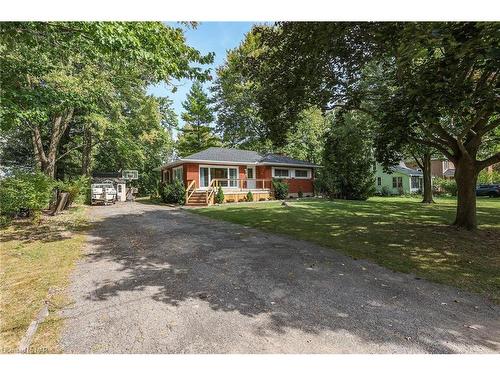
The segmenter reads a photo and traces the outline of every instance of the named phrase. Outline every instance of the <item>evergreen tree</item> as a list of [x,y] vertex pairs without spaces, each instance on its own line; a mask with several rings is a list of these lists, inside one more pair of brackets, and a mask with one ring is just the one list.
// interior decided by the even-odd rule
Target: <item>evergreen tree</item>
[[221,141],[214,133],[211,124],[214,120],[213,110],[210,106],[210,100],[207,94],[204,92],[200,82],[196,81],[191,88],[191,89],[182,105],[185,111],[181,114],[181,118],[185,121],[185,126],[181,129],[177,143],[177,152],[180,157],[186,156],[208,148],[221,145]]
[[374,159],[372,155],[372,141],[367,137],[366,116],[356,112],[350,112],[343,115],[331,116],[331,128],[327,134],[324,151],[324,167],[318,180],[319,189],[325,194],[332,198],[337,198],[359,200],[366,200],[374,191]]

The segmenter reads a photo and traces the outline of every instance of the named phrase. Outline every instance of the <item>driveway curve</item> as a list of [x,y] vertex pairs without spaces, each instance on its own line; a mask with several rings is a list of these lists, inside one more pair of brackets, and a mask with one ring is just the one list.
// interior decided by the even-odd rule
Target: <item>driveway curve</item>
[[204,217],[182,210],[136,202],[90,208],[94,226],[89,234],[84,257],[73,274],[69,293],[75,302],[62,312],[65,323],[60,345],[66,353],[487,353],[500,351],[499,308],[480,296],[391,271],[364,260],[354,260],[335,251],[306,242]]

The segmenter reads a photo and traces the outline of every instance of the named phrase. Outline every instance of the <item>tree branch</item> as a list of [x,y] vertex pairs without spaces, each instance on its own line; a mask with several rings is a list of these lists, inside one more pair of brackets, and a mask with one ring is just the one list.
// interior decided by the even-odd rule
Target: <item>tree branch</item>
[[479,171],[489,166],[497,163],[500,162],[500,152],[499,152],[484,160],[476,162],[476,167],[477,167]]
[[452,153],[443,146],[440,144],[428,140],[416,138],[411,138],[412,140],[416,142],[424,145],[429,146],[440,151],[441,152],[450,160],[455,163],[456,163],[457,159]]
[[418,157],[412,152],[410,152],[410,153],[421,170],[424,170],[423,163],[421,163]]
[[[77,150],[83,147],[84,146],[83,142],[82,144],[76,146],[65,152],[59,156],[56,160],[56,162],[60,160],[75,150]],[[91,145],[93,147],[97,145],[103,141],[99,140]]]

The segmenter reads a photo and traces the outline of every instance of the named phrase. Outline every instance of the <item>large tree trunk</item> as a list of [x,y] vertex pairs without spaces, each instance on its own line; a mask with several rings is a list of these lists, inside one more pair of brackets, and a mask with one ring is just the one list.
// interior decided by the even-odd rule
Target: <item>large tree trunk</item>
[[57,157],[57,152],[60,141],[72,118],[73,114],[73,109],[71,109],[62,114],[58,115],[53,118],[51,135],[49,147],[47,153],[44,151],[40,130],[36,124],[33,129],[33,137],[34,147],[36,151],[36,157],[40,164],[41,171],[53,179],[55,176],[55,169]]
[[474,160],[467,156],[462,156],[457,161],[456,165],[455,178],[457,185],[457,211],[454,225],[470,230],[477,229],[476,208],[476,185],[478,173]]
[[422,203],[434,203],[433,198],[432,186],[431,163],[431,152],[424,154],[422,167],[423,177],[423,198]]
[[91,150],[92,152],[92,136],[91,132],[90,125],[84,125],[83,143],[82,156],[82,162],[81,171],[82,175],[86,176],[90,176]]

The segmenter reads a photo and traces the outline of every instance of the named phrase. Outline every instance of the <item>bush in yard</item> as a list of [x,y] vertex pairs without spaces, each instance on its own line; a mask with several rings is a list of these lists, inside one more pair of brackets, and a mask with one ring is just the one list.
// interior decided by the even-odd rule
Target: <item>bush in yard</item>
[[380,192],[381,196],[387,196],[385,197],[392,195],[390,188],[388,186],[384,186],[382,187]]
[[85,176],[80,176],[79,178],[71,181],[58,181],[55,187],[61,192],[65,192],[69,193],[68,200],[66,206],[67,207],[71,206],[72,203],[87,203],[90,198],[90,179]]
[[330,198],[337,198],[353,200],[365,200],[374,193],[374,173],[373,169],[374,161],[372,150],[373,146],[370,138],[367,134],[369,120],[362,114],[352,111],[347,113],[330,115],[329,119],[331,123],[326,138],[323,156],[324,167],[320,172],[318,184],[320,191]]
[[272,181],[272,183],[274,194],[275,199],[282,200],[286,199],[288,195],[288,191],[289,189],[288,184],[280,180],[276,179]]
[[435,178],[433,182],[434,186],[439,190],[444,193],[452,196],[456,196],[457,194],[457,185],[455,179],[454,179]]
[[185,190],[184,185],[181,181],[176,179],[171,183],[160,183],[159,191],[159,195],[162,201],[166,203],[173,204],[179,204],[181,205],[185,203]]
[[221,186],[219,188],[215,196],[215,202],[220,204],[224,203],[224,193]]
[[303,197],[303,193],[300,189],[298,192],[298,198],[302,198]]
[[248,202],[253,202],[254,200],[254,199],[253,195],[251,191],[250,190],[247,194],[246,199]]
[[54,181],[41,172],[34,173],[16,172],[14,175],[5,179],[0,182],[0,215],[16,216],[23,211],[30,216],[36,216],[36,213],[48,207],[52,194],[52,190],[54,185]]
[[488,172],[485,168],[479,173],[477,183],[480,184],[495,184],[500,183],[500,171],[493,170],[492,172]]

